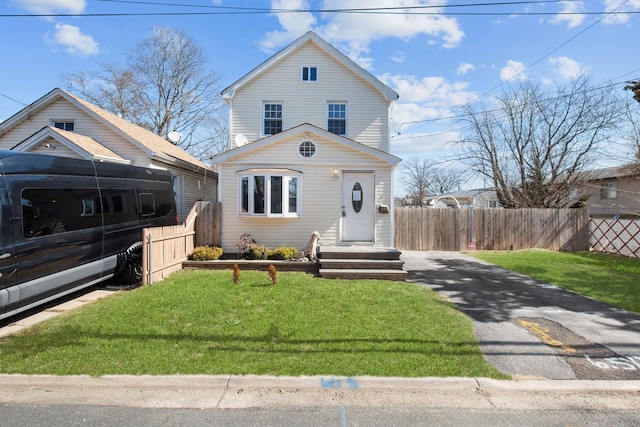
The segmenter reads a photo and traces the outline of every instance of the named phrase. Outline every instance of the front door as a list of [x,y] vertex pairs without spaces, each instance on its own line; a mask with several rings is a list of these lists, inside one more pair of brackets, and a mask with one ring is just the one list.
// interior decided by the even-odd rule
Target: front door
[[374,242],[375,211],[374,176],[372,172],[344,172],[342,178],[342,241],[349,241]]

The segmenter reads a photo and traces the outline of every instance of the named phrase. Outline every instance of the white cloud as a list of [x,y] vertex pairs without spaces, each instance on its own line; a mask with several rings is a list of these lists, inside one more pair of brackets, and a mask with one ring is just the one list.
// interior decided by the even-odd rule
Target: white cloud
[[582,24],[586,16],[586,15],[579,13],[584,11],[584,2],[580,1],[574,1],[570,2],[566,1],[567,2],[559,2],[562,6],[562,13],[571,13],[567,14],[557,15],[549,21],[553,24],[566,24],[568,28],[573,28],[578,26]]
[[24,9],[33,13],[41,14],[60,13],[80,13],[84,11],[86,4],[85,0],[12,0],[11,3],[18,8]]
[[405,159],[417,156],[429,158],[436,158],[441,159],[454,152],[457,147],[455,142],[459,140],[461,136],[459,132],[455,130],[450,130],[446,131],[429,133],[422,132],[408,133],[393,136],[391,142],[391,150],[393,154]]
[[517,80],[522,81],[529,79],[525,71],[527,67],[522,63],[518,61],[510,60],[506,63],[508,64],[500,70],[500,77],[502,81]]
[[[261,43],[262,49],[269,52],[298,37],[308,30],[314,30],[363,67],[370,68],[373,60],[368,56],[370,44],[374,41],[389,38],[408,40],[420,35],[429,37],[428,43],[441,45],[446,48],[454,47],[460,44],[464,35],[457,20],[443,16],[407,14],[349,13],[329,13],[318,16],[322,23],[318,24],[314,15],[310,13],[284,13],[276,15],[283,30],[267,33]],[[320,7],[325,10],[336,9],[353,9],[379,7],[412,7],[429,5],[431,1],[419,0],[379,0],[373,3],[369,0],[323,0]],[[272,9],[280,8],[289,9],[307,9],[310,2],[302,0],[271,0]],[[434,12],[438,9],[428,9]]]
[[[420,79],[413,76],[385,74],[377,77],[383,82],[394,89],[399,95],[399,101],[394,105],[391,115],[395,133],[399,133],[392,143],[394,153],[404,156],[412,152],[422,152],[443,150],[447,141],[457,140],[457,132],[452,129],[452,121],[447,119],[454,116],[455,107],[469,103],[477,97],[475,93],[468,91],[468,83],[462,82],[449,82],[441,77],[427,77]],[[424,129],[431,129],[428,135]]]
[[65,24],[56,24],[54,35],[46,37],[46,41],[50,44],[55,45],[62,45],[65,51],[72,54],[77,54],[83,56],[95,55],[99,53],[100,49],[98,44],[91,36],[83,34],[78,27]]
[[579,63],[571,58],[565,57],[551,57],[548,62],[553,66],[553,71],[563,79],[569,79],[574,78],[589,72],[589,67],[584,67]]
[[397,51],[391,56],[392,61],[399,63],[401,63],[405,62],[406,56],[406,55],[404,51]]
[[476,96],[471,92],[467,91],[468,83],[460,82],[449,83],[444,77],[426,77],[419,79],[413,76],[403,75],[393,75],[388,73],[377,77],[383,82],[394,89],[399,94],[401,102],[408,102],[438,104],[447,109],[452,106],[464,104]]
[[460,63],[457,69],[456,70],[456,74],[459,75],[463,75],[467,74],[471,71],[475,70],[475,66],[473,64],[467,63]]
[[[604,0],[605,6],[605,11],[608,12],[616,11],[617,12],[636,12],[640,11],[640,0],[631,0],[622,4],[620,0]],[[631,15],[627,14],[610,14],[602,21],[608,24],[620,24],[629,22]]]
[[[261,49],[265,52],[270,53],[276,50],[283,45],[292,41],[311,29],[316,23],[316,18],[310,13],[281,13],[275,14],[283,30],[276,30],[267,33],[263,39],[259,43]],[[309,9],[309,3],[305,0],[272,0],[271,3],[272,10],[280,9],[293,10]]]

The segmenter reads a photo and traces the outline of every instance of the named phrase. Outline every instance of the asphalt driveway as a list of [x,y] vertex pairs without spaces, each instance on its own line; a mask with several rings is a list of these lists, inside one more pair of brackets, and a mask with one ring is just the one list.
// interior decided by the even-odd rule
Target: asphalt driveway
[[454,252],[440,252],[402,251],[402,257],[409,281],[427,286],[453,302],[473,320],[477,338],[486,359],[501,371],[519,378],[629,380],[640,380],[640,315],[613,307],[476,259],[466,254]]

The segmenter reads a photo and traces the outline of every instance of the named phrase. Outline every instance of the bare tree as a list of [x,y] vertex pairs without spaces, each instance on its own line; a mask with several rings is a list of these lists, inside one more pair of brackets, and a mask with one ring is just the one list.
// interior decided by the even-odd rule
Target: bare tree
[[403,176],[403,180],[407,194],[411,199],[410,204],[414,206],[422,206],[428,195],[428,190],[430,170],[434,165],[433,161],[422,158],[415,157],[403,162],[403,167],[402,172]]
[[224,107],[218,90],[219,74],[208,70],[206,55],[190,36],[181,31],[162,27],[154,27],[152,34],[127,51],[124,64],[102,63],[99,71],[88,73],[83,72],[63,75],[68,89],[81,95],[97,105],[147,129],[167,139],[170,132],[179,132],[182,136],[177,145],[199,158],[204,159],[223,150],[226,145],[225,121],[222,117]]
[[465,178],[463,172],[457,169],[453,168],[438,167],[431,170],[430,179],[428,186],[429,194],[434,195],[445,194],[454,191],[460,190]]
[[634,151],[634,159],[637,166],[640,167],[640,112],[635,105],[631,105],[627,103],[625,107],[625,122],[621,128],[621,136],[624,143]]
[[496,98],[497,105],[477,111],[467,106],[466,123],[469,127],[462,140],[463,159],[473,170],[490,179],[495,187],[500,204],[506,208],[523,208],[527,207],[546,208],[566,207],[570,201],[568,197],[579,172],[591,167],[603,144],[610,140],[615,133],[622,111],[619,97],[614,96],[612,87],[595,89],[586,77],[582,76],[556,88],[556,92],[550,94],[540,86],[529,81],[520,83],[515,90],[507,90]]
[[459,190],[463,180],[463,173],[455,168],[450,168],[438,167],[438,162],[421,158],[415,157],[408,160],[403,163],[403,178],[406,190],[413,206],[422,206],[428,196],[447,193],[455,190]]

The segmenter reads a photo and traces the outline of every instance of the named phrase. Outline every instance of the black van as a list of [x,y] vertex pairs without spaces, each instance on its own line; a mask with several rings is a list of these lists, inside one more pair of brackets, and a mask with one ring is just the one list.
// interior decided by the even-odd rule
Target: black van
[[166,171],[112,163],[10,151],[0,151],[0,319],[13,315],[37,305],[117,276],[129,284],[134,284],[141,279],[142,228],[177,224],[177,217],[172,175]]

